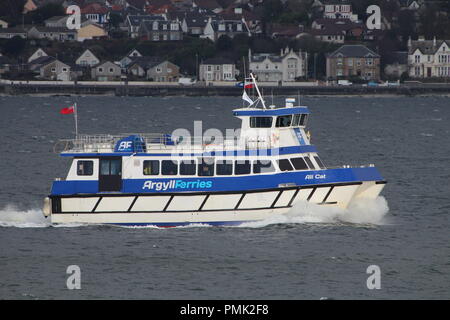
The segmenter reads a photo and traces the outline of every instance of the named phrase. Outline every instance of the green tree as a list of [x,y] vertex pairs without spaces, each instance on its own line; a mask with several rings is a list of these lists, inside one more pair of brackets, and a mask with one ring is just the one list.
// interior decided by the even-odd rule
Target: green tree
[[24,49],[26,44],[26,40],[21,37],[17,36],[7,40],[4,46],[3,50],[5,54],[8,54],[12,56],[17,56],[21,54]]
[[61,4],[53,3],[49,3],[37,9],[26,14],[25,19],[26,23],[29,24],[41,24],[46,20],[52,17],[57,16],[61,16],[65,15],[65,13],[64,9]]

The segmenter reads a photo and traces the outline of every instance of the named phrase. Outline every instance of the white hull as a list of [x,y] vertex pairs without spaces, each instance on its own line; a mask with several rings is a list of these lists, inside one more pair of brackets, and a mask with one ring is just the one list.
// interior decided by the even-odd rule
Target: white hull
[[201,223],[217,225],[238,224],[245,222],[263,220],[272,216],[286,213],[297,203],[302,201],[324,205],[335,206],[346,208],[352,200],[363,197],[373,199],[379,195],[385,184],[372,181],[348,184],[307,186],[299,188],[292,188],[246,192],[200,194],[202,193],[183,193],[167,195],[161,194],[134,195],[102,194],[86,196],[79,196],[61,197],[57,212],[50,213],[52,223],[77,223],[100,224],[140,225],[172,226]]

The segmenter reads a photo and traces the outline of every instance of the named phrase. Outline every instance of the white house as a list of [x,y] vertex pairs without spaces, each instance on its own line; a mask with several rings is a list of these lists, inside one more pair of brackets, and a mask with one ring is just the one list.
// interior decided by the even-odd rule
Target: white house
[[450,77],[450,40],[438,40],[435,38],[432,40],[426,40],[422,37],[415,41],[408,39],[408,62],[409,76],[415,78]]
[[29,63],[39,58],[43,57],[48,56],[47,54],[43,49],[39,48],[29,57],[28,62]]
[[353,14],[352,5],[349,1],[345,0],[330,0],[326,1],[323,1],[324,8],[323,17],[328,18],[334,19],[341,18],[349,19],[352,21],[357,21],[359,17],[355,14]]
[[301,77],[305,77],[307,74],[307,56],[306,52],[295,52],[291,49],[287,48],[285,50],[281,49],[280,55],[266,53],[252,54],[249,49],[249,67],[251,72],[256,75],[259,81],[277,81],[275,82],[284,81],[295,81],[296,78]]
[[91,67],[100,63],[100,59],[99,59],[93,54],[91,50],[87,49],[86,49],[75,62],[77,64],[75,65],[83,66],[87,66]]
[[235,81],[237,72],[235,65],[232,61],[224,58],[212,58],[204,61],[200,64],[199,69],[199,73],[200,81],[204,81],[208,82],[215,81]]

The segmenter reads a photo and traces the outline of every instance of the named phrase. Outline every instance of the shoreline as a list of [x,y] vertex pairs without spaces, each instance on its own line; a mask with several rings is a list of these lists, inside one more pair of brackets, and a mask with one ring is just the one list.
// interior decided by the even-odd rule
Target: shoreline
[[[144,85],[109,84],[87,85],[81,84],[10,84],[0,83],[0,96],[41,96],[45,97],[52,96],[110,96],[157,97],[180,96],[192,97],[205,96],[231,96],[236,97],[242,95],[242,88],[229,86],[180,86],[174,85],[166,86],[156,85],[152,86],[148,85]],[[272,95],[277,96],[309,96],[352,97],[359,96],[363,97],[400,96],[450,96],[450,85],[446,84],[438,85],[413,85],[366,87],[358,85],[348,86],[300,86],[272,87],[269,86],[261,87],[266,96]]]

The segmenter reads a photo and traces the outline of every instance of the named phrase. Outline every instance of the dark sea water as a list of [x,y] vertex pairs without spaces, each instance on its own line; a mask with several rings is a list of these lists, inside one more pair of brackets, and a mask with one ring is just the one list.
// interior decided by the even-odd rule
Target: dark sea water
[[[215,227],[195,226],[167,229],[100,226],[50,226],[41,213],[42,200],[48,193],[54,177],[65,177],[70,162],[53,153],[53,146],[58,139],[72,137],[74,133],[73,116],[59,114],[59,110],[77,101],[79,107],[79,125],[81,133],[170,132],[177,128],[192,129],[193,120],[203,120],[203,127],[225,129],[239,126],[239,121],[231,116],[231,109],[242,106],[240,99],[231,97],[201,98],[173,97],[167,98],[69,97],[0,97],[0,299],[297,299],[450,299],[450,97],[303,97],[301,103],[310,107],[312,113],[309,123],[313,142],[318,148],[324,163],[331,165],[375,163],[388,183],[379,199],[348,212],[295,208],[288,216],[238,227]],[[68,290],[66,269],[70,265],[78,265],[81,270],[81,290]],[[381,269],[381,290],[368,290],[366,268],[375,264]]]

